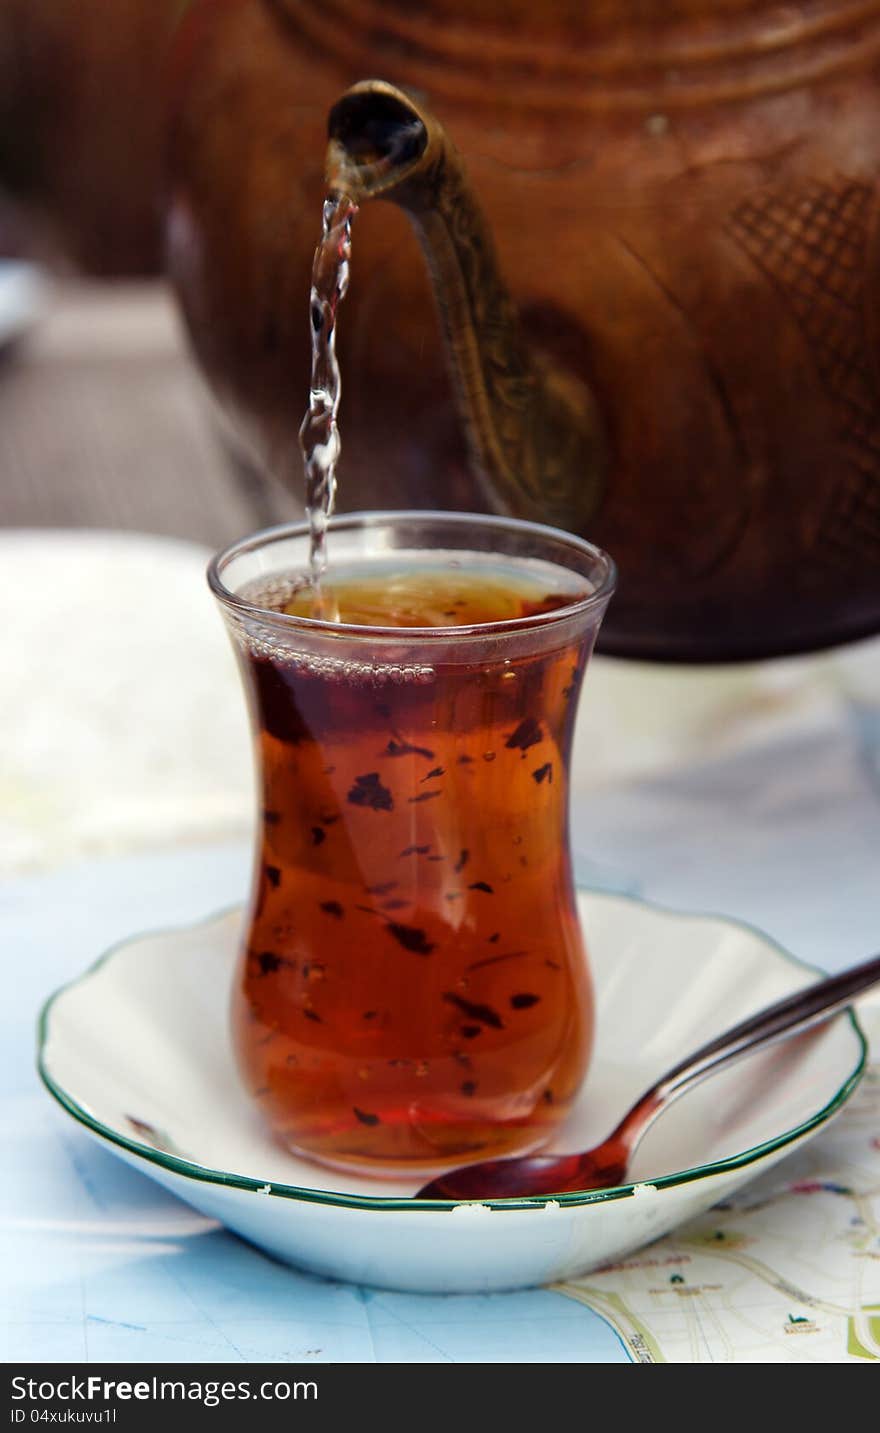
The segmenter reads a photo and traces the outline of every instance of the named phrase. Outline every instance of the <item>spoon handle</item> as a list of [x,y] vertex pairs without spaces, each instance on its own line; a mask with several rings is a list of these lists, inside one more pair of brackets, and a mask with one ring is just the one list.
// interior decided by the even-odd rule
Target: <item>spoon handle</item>
[[826,1020],[880,980],[880,959],[878,955],[856,966],[817,982],[765,1008],[714,1038],[663,1075],[657,1083],[644,1093],[623,1120],[615,1133],[641,1134],[654,1117],[674,1099],[720,1069],[753,1052]]

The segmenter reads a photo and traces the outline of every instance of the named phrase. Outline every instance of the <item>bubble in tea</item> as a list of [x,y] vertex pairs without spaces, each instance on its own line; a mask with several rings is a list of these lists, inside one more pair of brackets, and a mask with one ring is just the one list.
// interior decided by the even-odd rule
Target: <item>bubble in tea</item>
[[[458,551],[453,558],[422,557],[333,566],[323,580],[319,616],[331,609],[339,624],[315,623],[315,595],[306,578],[284,573],[251,584],[241,595],[268,616],[237,623],[236,636],[257,735],[262,834],[247,939],[234,996],[234,1038],[245,1081],[277,1136],[291,1149],[335,1166],[377,1173],[427,1173],[470,1160],[518,1152],[544,1144],[567,1111],[584,1077],[592,1040],[592,996],[576,906],[567,842],[568,764],[579,685],[599,621],[546,620],[589,593],[575,573],[550,564]],[[284,618],[297,618],[306,636],[278,634]]]

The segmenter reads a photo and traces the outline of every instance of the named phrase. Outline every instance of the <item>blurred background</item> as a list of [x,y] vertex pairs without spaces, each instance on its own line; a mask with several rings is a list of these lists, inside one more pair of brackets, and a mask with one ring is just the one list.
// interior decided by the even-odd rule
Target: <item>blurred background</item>
[[[431,43],[459,57],[439,104],[451,112],[469,85],[501,85],[491,124],[469,118],[462,143],[489,192],[505,138],[520,124],[514,57],[462,50],[454,0],[419,5],[241,0],[114,0],[111,15],[104,0],[0,0],[0,595],[0,669],[8,695],[0,710],[0,874],[29,873],[85,857],[248,837],[251,819],[250,755],[244,708],[225,635],[204,588],[203,569],[212,550],[252,529],[297,517],[302,511],[295,463],[270,465],[228,423],[203,378],[239,369],[234,396],[270,392],[295,429],[305,404],[307,275],[320,207],[326,111],[349,82],[377,70],[396,81],[433,64]],[[793,938],[835,920],[840,904],[865,910],[880,837],[880,652],[875,638],[814,654],[696,668],[599,658],[589,674],[578,732],[574,823],[582,874],[604,885],[635,891],[652,868],[664,898],[746,912]],[[350,408],[343,410],[343,490],[391,506],[404,467],[428,499],[430,467],[452,507],[473,504],[425,269],[403,216],[387,205],[359,216],[356,240],[375,268],[343,311],[340,332]],[[826,66],[844,36],[874,55],[880,19],[865,5],[857,34],[845,35],[834,4],[786,6],[731,0],[713,8],[679,0],[667,9],[685,49],[698,53],[710,19],[733,34],[732,54],[773,55],[790,29],[805,24]],[[570,134],[522,141],[510,196],[494,202],[515,265],[528,262],[519,221],[551,164],[567,173],[586,163]],[[598,67],[617,74],[642,17],[658,7],[603,2],[589,9],[559,2],[557,28],[605,27],[611,37]],[[214,327],[197,276],[209,263],[191,216],[200,203],[226,267],[219,288],[230,304]],[[726,175],[754,134],[727,112],[706,162]],[[649,95],[625,98],[642,142],[672,145],[670,121]],[[487,0],[468,9],[469,24],[538,26],[519,0]],[[692,542],[729,543],[723,523],[693,475]],[[812,866],[828,877],[783,917],[777,899],[806,863],[805,832]],[[373,414],[358,397],[359,374],[379,372],[389,406]],[[543,299],[533,323],[569,344],[573,326]],[[851,140],[857,84],[843,76],[827,113],[845,114]],[[188,324],[165,276],[169,219]],[[239,251],[248,225],[273,263],[249,268]],[[405,359],[407,389],[383,381],[387,353]],[[400,347],[386,340],[398,278],[402,286]],[[670,408],[684,444],[702,442],[697,425]],[[211,189],[222,147],[236,156],[228,178]],[[403,444],[398,413],[411,400],[416,421]],[[572,228],[566,252],[588,264],[588,249]],[[792,348],[791,402],[807,371]],[[570,65],[590,69],[590,47],[570,46]],[[622,312],[609,297],[602,317],[611,332]],[[861,404],[874,368],[863,369],[852,402]],[[816,404],[799,407],[812,444]],[[552,263],[536,284],[557,288]],[[868,532],[875,508],[866,505],[859,530]],[[649,59],[651,26],[638,32]],[[671,69],[656,83],[676,87]]]
[[[139,530],[219,545],[253,526],[295,514],[297,505],[231,457],[211,416],[162,274],[163,135],[164,87],[170,36],[185,7],[184,0],[118,0],[111,25],[101,0],[2,0],[0,7],[0,258],[37,262],[37,270],[6,262],[0,272],[0,323],[6,322],[5,363],[0,395],[0,518],[6,526],[66,526]],[[28,337],[19,347],[10,344],[17,326]]]
[[250,771],[245,722],[232,656],[204,589],[203,569],[211,550],[256,527],[298,516],[302,506],[236,456],[224,436],[188,349],[175,304],[162,277],[163,76],[170,35],[185,8],[183,0],[118,0],[109,12],[102,0],[1,0],[0,17],[0,582],[9,619],[1,624],[0,665],[9,700],[0,724],[0,874],[34,871],[85,855],[118,853],[175,840],[218,840],[250,830]]

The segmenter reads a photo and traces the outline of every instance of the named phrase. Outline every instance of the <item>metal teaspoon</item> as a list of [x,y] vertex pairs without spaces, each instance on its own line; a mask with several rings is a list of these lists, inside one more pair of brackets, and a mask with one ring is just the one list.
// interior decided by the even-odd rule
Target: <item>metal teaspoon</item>
[[531,1155],[480,1162],[453,1169],[432,1180],[417,1192],[416,1199],[475,1200],[538,1196],[606,1188],[625,1184],[633,1151],[650,1125],[675,1099],[710,1075],[755,1051],[823,1022],[880,980],[880,955],[865,962],[818,982],[766,1008],[718,1036],[667,1072],[637,1100],[604,1142],[583,1153]]

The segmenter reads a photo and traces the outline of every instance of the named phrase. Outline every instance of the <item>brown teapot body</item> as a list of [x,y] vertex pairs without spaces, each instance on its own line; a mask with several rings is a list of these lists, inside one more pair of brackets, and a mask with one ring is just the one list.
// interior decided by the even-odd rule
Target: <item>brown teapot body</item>
[[[585,517],[573,497],[571,523],[614,554],[622,577],[604,629],[606,652],[668,660],[725,660],[806,650],[880,631],[880,191],[880,4],[824,0],[781,6],[749,0],[600,0],[596,3],[405,4],[403,0],[201,0],[178,37],[172,80],[167,252],[198,356],[216,392],[264,461],[297,489],[301,479],[297,435],[308,383],[307,293],[322,196],[327,112],[349,84],[373,72],[424,97],[457,144],[489,222],[527,340],[590,391],[601,418],[606,456],[599,496]],[[337,337],[344,384],[340,507],[491,507],[494,496],[476,488],[438,335],[436,309],[424,261],[403,213],[365,204],[355,224],[351,287]]]

